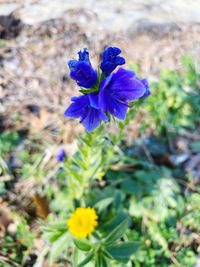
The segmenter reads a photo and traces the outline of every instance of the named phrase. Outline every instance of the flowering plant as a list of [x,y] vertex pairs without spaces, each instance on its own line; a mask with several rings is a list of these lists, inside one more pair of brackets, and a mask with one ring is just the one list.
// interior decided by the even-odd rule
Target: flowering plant
[[[118,191],[111,192],[104,190],[104,192],[92,193],[95,187],[95,183],[102,179],[106,171],[117,156],[115,148],[117,144],[117,139],[112,135],[105,131],[103,122],[109,122],[113,116],[121,120],[125,120],[128,109],[133,106],[135,100],[147,97],[150,93],[148,83],[146,79],[140,79],[134,71],[126,70],[120,67],[116,72],[112,72],[120,65],[125,64],[125,59],[119,56],[121,50],[116,47],[109,47],[103,52],[102,61],[97,71],[92,68],[87,49],[80,51],[78,60],[70,60],[68,63],[70,70],[70,77],[75,80],[80,87],[81,96],[76,97],[72,97],[72,103],[65,112],[65,116],[75,118],[79,118],[86,130],[85,134],[79,138],[78,151],[73,155],[71,159],[67,159],[65,151],[62,148],[57,155],[56,160],[63,163],[64,171],[66,176],[67,188],[66,200],[68,198],[68,213],[63,215],[64,221],[60,218],[56,222],[52,220],[48,226],[43,227],[44,236],[52,245],[50,255],[50,261],[53,262],[55,258],[65,250],[68,254],[68,260],[72,266],[95,266],[99,267],[114,266],[121,264],[116,266],[131,266],[129,260],[130,256],[138,250],[139,246],[138,242],[129,241],[126,235],[126,231],[130,225],[130,216],[120,209],[121,195]],[[68,251],[73,251],[72,255]]]
[[114,74],[113,71],[119,65],[125,64],[125,59],[119,56],[121,49],[114,47],[109,47],[104,51],[102,56],[103,60],[97,73],[92,67],[89,58],[89,54],[85,48],[83,52],[79,51],[79,60],[70,60],[68,64],[71,71],[70,74],[71,78],[75,80],[79,86],[85,87],[86,89],[80,89],[83,95],[76,97],[72,97],[72,103],[65,112],[65,116],[75,118],[81,118],[80,122],[84,125],[85,129],[89,132],[93,131],[97,127],[98,127],[101,121],[108,121],[111,115],[119,119],[123,120],[125,119],[128,108],[132,106],[134,100],[141,98],[150,94],[148,83],[146,79],[140,79],[135,72],[119,68]]

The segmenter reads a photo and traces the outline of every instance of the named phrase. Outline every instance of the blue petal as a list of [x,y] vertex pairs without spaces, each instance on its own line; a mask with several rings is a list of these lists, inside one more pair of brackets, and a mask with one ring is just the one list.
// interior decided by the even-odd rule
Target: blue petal
[[92,107],[96,109],[99,109],[98,98],[98,94],[90,93],[92,94],[88,94],[90,105]]
[[103,111],[99,110],[99,115],[100,119],[104,121],[108,121],[108,117],[107,116]]
[[[110,96],[113,97],[111,96],[117,97],[117,98],[131,101],[139,98],[143,96],[146,91],[146,90],[143,84],[137,77],[135,73],[136,72],[126,70],[122,68],[118,68],[120,69],[115,73],[103,80],[100,85],[101,90],[104,90],[109,91]],[[102,104],[102,108],[104,106],[103,102]]]
[[144,97],[148,97],[151,93],[151,92],[148,88],[143,96]]
[[99,93],[99,106],[101,110],[105,112],[107,109],[106,94],[105,95],[106,84],[106,80],[108,79],[106,79],[102,81],[100,86],[101,88],[100,92]]
[[108,96],[107,100],[107,104],[108,110],[110,113],[112,115],[118,118],[119,119],[123,120],[125,119],[128,108],[128,103],[125,103],[121,102],[114,98],[109,98]]
[[120,119],[125,119],[128,107],[128,101],[132,101],[139,98],[143,97],[147,90],[145,86],[147,86],[147,82],[145,79],[143,82],[136,76],[135,72],[126,70],[120,67],[119,70],[103,80],[100,85],[99,102],[99,106],[104,112],[108,110],[112,115]]
[[141,81],[147,90],[149,87],[149,86],[148,82],[146,78],[142,78],[144,79],[141,79]]
[[99,115],[99,111],[96,109],[90,108],[88,112],[86,117],[81,122],[84,126],[87,131],[90,132],[92,131],[99,126],[101,119]]
[[122,57],[118,56],[117,58],[116,56],[115,64],[117,65],[121,65],[125,64],[125,59]]
[[77,118],[81,117],[85,113],[87,108],[89,104],[88,96],[87,95],[83,95],[78,97],[73,97],[71,100],[75,102],[71,104],[65,112],[64,115],[67,117]]
[[[131,84],[126,83],[127,87],[125,87],[125,84],[121,84],[121,87],[116,87],[117,86],[117,82],[113,88],[111,88],[116,91],[115,95],[119,98],[121,99],[125,99],[131,101],[138,99],[142,97],[146,91],[146,90],[142,83],[138,81],[135,79],[134,79],[129,83]],[[117,90],[115,90],[116,89],[114,88],[120,88]],[[123,85],[124,87],[123,89],[122,87]]]
[[89,58],[89,54],[87,50],[87,48],[84,48],[83,52],[80,50],[78,53],[79,57],[79,61],[83,61],[90,62]]
[[80,98],[81,98],[81,96],[77,97],[73,96],[75,97],[71,97],[71,101],[75,102],[77,100]]
[[143,96],[146,91],[146,90],[142,82],[136,78],[135,72],[126,70],[122,68],[118,68],[120,69],[115,73],[113,73],[109,83],[107,86],[111,92],[112,93],[117,97],[121,99],[123,99],[131,101],[137,99],[138,99]]
[[74,64],[72,68],[70,73],[70,77],[75,80],[79,80],[78,81],[85,78],[89,78],[91,71],[91,66],[86,62],[78,62],[77,60],[76,65]]
[[99,105],[104,113],[107,109],[108,110],[110,114],[122,120],[124,120],[125,119],[128,107],[128,102],[124,101],[120,101],[122,100],[116,98],[109,94],[109,91],[107,91],[104,89],[100,91],[99,96]]
[[151,93],[150,89],[149,91],[149,86],[148,82],[146,78],[142,79],[141,81],[145,87],[146,89],[145,93],[144,93],[143,97],[146,97],[150,95]]
[[82,123],[88,132],[89,132],[95,129],[100,124],[101,120],[106,121],[108,121],[108,118],[104,112],[98,108],[98,95],[96,94],[91,93],[91,94],[84,95],[77,97],[72,97],[71,99],[73,102],[65,112],[65,116],[75,118],[79,118],[80,116],[81,120],[80,123]]
[[76,70],[78,61],[76,60],[69,60],[68,63],[68,65],[71,71],[75,71]]
[[111,61],[122,52],[121,51],[119,48],[115,47],[107,47],[109,48],[105,49],[102,55],[103,60],[109,60]]

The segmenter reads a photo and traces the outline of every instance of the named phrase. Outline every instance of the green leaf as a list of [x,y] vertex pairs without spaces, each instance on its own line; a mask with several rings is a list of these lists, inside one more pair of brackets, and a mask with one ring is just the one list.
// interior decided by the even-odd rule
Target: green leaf
[[71,236],[69,232],[65,232],[61,237],[57,239],[55,243],[53,245],[51,249],[50,255],[49,258],[50,264],[52,264],[55,258],[63,252],[63,250],[67,249],[70,243]]
[[78,149],[83,156],[86,157],[88,156],[87,151],[85,149],[80,146],[82,145],[78,145]]
[[107,222],[100,227],[100,231],[104,233],[104,236],[106,236],[116,227],[123,221],[127,218],[128,218],[128,215],[124,213],[120,212],[122,213],[120,213],[113,219]]
[[117,257],[117,258],[112,256],[109,252],[105,249],[103,253],[104,253],[104,255],[110,259],[119,261],[125,263],[127,263],[129,260],[129,258],[127,257],[122,258],[124,257],[120,258],[122,257]]
[[74,239],[74,243],[78,249],[79,248],[80,250],[87,251],[88,251],[92,248],[88,241],[80,239]]
[[83,143],[84,144],[88,146],[89,148],[91,146],[90,142],[88,142],[90,141],[85,138],[81,136],[79,136],[80,139]]
[[158,244],[162,246],[163,250],[168,251],[168,245],[167,241],[164,237],[162,232],[160,230],[158,226],[155,222],[149,221],[148,222],[148,230],[152,236],[153,240],[155,240],[157,243]]
[[98,88],[93,88],[89,89],[86,90],[82,89],[78,91],[84,94],[93,93],[94,93],[98,92]]
[[82,262],[77,265],[80,266],[80,267],[85,265],[93,259],[94,255],[94,251],[91,251],[88,255]]
[[0,195],[5,193],[6,191],[5,184],[4,183],[0,181]]
[[95,267],[101,267],[101,255],[102,254],[98,253],[95,259]]
[[104,241],[107,244],[112,244],[112,243],[123,235],[128,227],[128,218],[127,218],[121,222],[118,226],[114,228],[114,230],[109,233],[111,234],[108,234]]
[[78,263],[79,253],[80,250],[79,249],[78,250],[76,246],[73,251],[73,266],[77,266]]
[[68,229],[67,225],[66,220],[62,220],[62,222],[60,219],[59,221],[51,222],[49,224],[49,228],[51,228],[61,230],[67,230]]
[[56,232],[58,231],[54,232],[47,232],[43,234],[43,238],[46,240],[47,240],[51,243],[56,241],[61,235],[62,237],[62,232]]
[[98,254],[95,260],[95,267],[108,267],[107,261],[104,257],[103,254],[99,253]]
[[106,258],[102,256],[101,265],[101,267],[108,267],[108,263]]
[[3,155],[5,153],[11,152],[13,148],[19,144],[20,140],[20,138],[17,132],[12,132],[8,133],[2,133],[0,136],[0,155]]
[[121,183],[122,190],[127,194],[135,195],[139,190],[140,189],[138,185],[137,186],[136,182],[130,179],[128,180],[126,180]]
[[83,162],[77,157],[79,156],[74,156],[72,160],[76,165],[80,167],[84,170],[87,168]]
[[118,191],[117,193],[116,191],[114,205],[115,205],[115,209],[118,210],[120,208],[121,200],[122,196],[121,198],[121,193]]
[[105,257],[106,257],[112,260],[114,259],[112,255],[105,249],[107,248],[103,248],[103,251],[102,251]]
[[109,247],[106,248],[107,252],[112,255],[112,257],[118,260],[122,259],[126,259],[128,258],[134,253],[138,250],[140,245],[139,242],[125,242]]
[[77,180],[80,182],[82,182],[83,178],[78,174],[78,170],[73,169],[73,167],[69,167],[68,165],[67,172],[69,173]]
[[94,206],[94,208],[98,210],[98,212],[101,212],[109,206],[114,200],[114,198],[112,197],[107,197],[109,198],[105,198],[97,202]]

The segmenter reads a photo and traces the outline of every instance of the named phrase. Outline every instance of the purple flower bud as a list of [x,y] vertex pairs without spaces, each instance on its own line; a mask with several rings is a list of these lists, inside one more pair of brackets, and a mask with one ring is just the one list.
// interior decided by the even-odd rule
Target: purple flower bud
[[58,154],[56,155],[56,159],[59,163],[60,162],[64,161],[64,159],[66,155],[65,149],[61,148],[60,147]]
[[86,47],[83,52],[80,51],[78,52],[79,56],[79,60],[70,60],[68,63],[68,65],[70,69],[70,77],[75,80],[76,80],[78,85],[83,87],[86,88],[91,88],[97,81],[97,71],[94,70],[91,65],[89,58],[89,52],[88,54]]
[[103,60],[100,66],[101,69],[105,75],[105,76],[109,76],[114,69],[119,65],[121,65],[125,64],[125,59],[122,57],[118,56],[121,52],[121,50],[119,48],[115,47],[108,47],[103,53],[102,58]]

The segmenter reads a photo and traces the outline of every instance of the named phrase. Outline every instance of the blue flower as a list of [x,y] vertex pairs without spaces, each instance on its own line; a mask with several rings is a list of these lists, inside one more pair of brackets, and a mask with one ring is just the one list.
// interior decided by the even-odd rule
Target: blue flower
[[100,86],[99,101],[99,105],[104,112],[109,111],[110,114],[120,119],[124,120],[126,116],[127,108],[128,110],[129,105],[128,101],[132,101],[140,98],[145,94],[146,90],[145,86],[141,80],[136,76],[135,72],[126,70],[120,67],[117,72],[112,74],[101,82]]
[[129,71],[119,67],[116,73],[112,73],[117,66],[125,64],[125,59],[119,56],[121,50],[116,47],[109,47],[103,52],[102,59],[103,59],[100,67],[102,71],[102,75],[98,80],[97,72],[92,68],[89,57],[89,54],[86,48],[82,51],[78,51],[79,59],[77,60],[70,60],[68,63],[70,70],[70,75],[72,79],[76,80],[79,86],[86,88],[90,90],[80,90],[84,95],[77,97],[71,97],[72,102],[65,112],[65,116],[75,118],[80,118],[80,121],[88,132],[92,131],[97,127],[98,127],[101,121],[108,121],[107,115],[111,114],[111,115],[123,120],[125,119],[127,111],[130,106],[130,101],[148,96],[150,92],[148,83],[146,79],[140,79],[133,71]]
[[122,57],[118,56],[121,52],[121,50],[119,48],[115,47],[108,47],[103,53],[102,58],[103,60],[100,66],[101,69],[105,75],[105,76],[109,76],[114,69],[119,65],[121,65],[125,64],[125,59]]
[[97,71],[94,70],[91,65],[89,58],[89,52],[88,54],[86,47],[83,52],[79,51],[78,53],[79,57],[79,60],[70,60],[68,63],[68,65],[70,69],[70,77],[75,80],[76,80],[78,85],[87,88],[91,88],[97,81]]
[[56,156],[56,160],[59,162],[65,161],[64,160],[64,159],[66,155],[65,149],[61,148]]
[[106,121],[108,121],[108,118],[104,112],[99,108],[98,99],[98,94],[90,93],[91,94],[84,95],[77,97],[72,97],[71,99],[73,102],[68,108],[65,112],[65,116],[75,118],[81,118],[80,123],[82,123],[86,130],[89,132],[93,131],[96,127],[98,127],[101,121],[101,120]]

